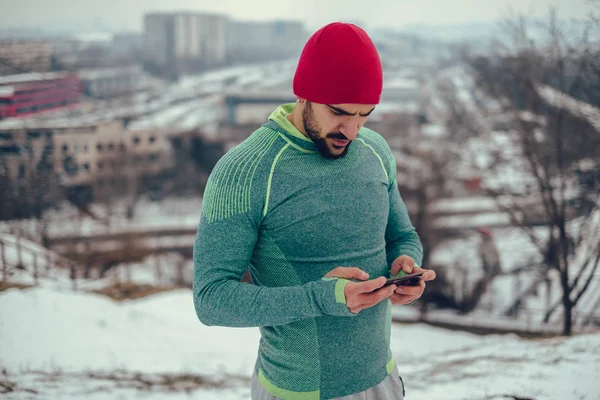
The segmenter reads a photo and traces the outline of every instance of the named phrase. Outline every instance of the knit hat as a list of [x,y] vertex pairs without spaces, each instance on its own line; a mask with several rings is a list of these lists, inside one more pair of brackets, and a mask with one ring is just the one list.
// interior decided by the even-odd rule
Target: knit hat
[[352,24],[336,22],[322,27],[310,37],[301,54],[293,82],[293,90],[295,95],[312,102],[324,104],[379,104],[383,82],[383,76],[381,62],[376,47],[364,30]]

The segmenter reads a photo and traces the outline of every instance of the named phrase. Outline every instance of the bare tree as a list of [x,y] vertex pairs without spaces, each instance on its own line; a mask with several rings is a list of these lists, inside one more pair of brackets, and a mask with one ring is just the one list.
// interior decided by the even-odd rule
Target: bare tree
[[[541,253],[549,270],[558,272],[562,289],[563,333],[568,336],[572,333],[573,311],[588,288],[600,263],[600,239],[592,240],[595,245],[585,249],[577,244],[590,242],[582,235],[595,230],[571,229],[572,221],[578,217],[585,218],[599,205],[596,200],[600,194],[599,185],[585,185],[581,178],[582,166],[586,163],[594,175],[600,172],[597,156],[600,146],[600,114],[594,106],[600,103],[599,45],[591,40],[590,30],[595,28],[591,23],[575,38],[561,22],[555,12],[551,12],[547,23],[542,26],[546,38],[534,38],[531,33],[531,22],[525,17],[516,17],[506,22],[508,43],[496,42],[489,57],[470,57],[468,61],[475,74],[478,87],[497,102],[510,122],[509,134],[519,152],[513,162],[520,163],[518,169],[534,186],[529,195],[513,185],[497,182],[489,186],[491,194],[502,200],[500,204],[509,214],[514,225],[524,230]],[[541,241],[531,228],[534,219],[543,221],[547,229],[547,241]],[[574,263],[577,257],[586,251],[584,259]]]
[[[411,221],[418,233],[423,246],[423,254],[422,265],[428,268],[436,268],[431,262],[431,257],[436,247],[448,238],[448,231],[436,225],[434,204],[439,200],[450,195],[453,172],[459,159],[459,147],[454,138],[446,135],[448,124],[459,122],[447,120],[432,103],[431,98],[422,98],[421,111],[419,116],[409,113],[399,113],[375,122],[371,121],[368,126],[384,136],[395,155],[398,171],[398,189],[407,205]],[[454,288],[450,283],[446,274],[440,269],[436,280],[425,293],[420,303],[422,314],[426,313],[429,305],[445,308],[455,308],[459,307]],[[425,115],[429,109],[436,119],[435,123],[429,123]],[[435,134],[436,138],[423,139],[429,134]]]

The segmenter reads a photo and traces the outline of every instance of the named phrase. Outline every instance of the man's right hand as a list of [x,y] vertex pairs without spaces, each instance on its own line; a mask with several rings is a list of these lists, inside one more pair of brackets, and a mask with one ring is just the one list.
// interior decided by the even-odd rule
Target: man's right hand
[[333,277],[345,279],[355,279],[365,281],[363,282],[349,282],[345,287],[344,292],[347,306],[352,313],[357,314],[362,310],[373,306],[392,295],[397,287],[392,285],[382,288],[386,281],[386,277],[381,277],[372,280],[368,280],[369,276],[367,273],[356,267],[338,267],[325,275],[325,277]]

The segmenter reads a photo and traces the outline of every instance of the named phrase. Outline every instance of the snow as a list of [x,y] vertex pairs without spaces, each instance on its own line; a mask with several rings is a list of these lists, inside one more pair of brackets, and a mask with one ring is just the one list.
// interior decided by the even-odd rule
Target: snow
[[14,93],[14,88],[11,86],[0,86],[0,96],[12,96]]
[[[584,294],[580,301],[578,309],[582,314],[577,322],[585,323],[588,318],[589,313],[596,313],[600,302],[600,297],[598,294],[598,288],[600,288],[600,279],[595,279],[600,276],[597,269],[594,275],[593,267],[596,257],[600,252],[600,198],[596,203],[596,208],[586,219],[583,224],[582,231],[582,240],[577,247],[575,255],[570,261],[571,276],[577,276],[581,271],[581,278],[574,293],[581,289],[590,278],[590,286]],[[591,259],[590,263],[586,264],[587,259]],[[596,320],[600,320],[600,316],[596,316]]]
[[269,79],[267,86],[271,86],[273,82],[269,81],[273,79],[284,81],[292,78],[297,63],[297,59],[289,59],[291,60],[276,61],[254,65],[238,65],[207,72],[203,74],[194,76],[186,76],[180,79],[178,86],[179,88],[199,87],[208,84],[214,84],[219,83],[224,84],[241,85],[253,83],[259,83],[260,80]]
[[547,85],[538,85],[536,88],[538,94],[552,105],[558,108],[565,109],[577,116],[587,121],[596,131],[600,133],[600,109],[582,101],[576,99]]
[[376,122],[381,121],[388,117],[399,114],[406,113],[416,113],[419,109],[419,105],[417,101],[412,100],[398,101],[384,100],[376,106],[375,110],[369,119],[369,122]]
[[[125,218],[126,201],[116,200],[108,205],[96,204],[91,207],[91,210],[99,219],[82,216],[76,208],[65,202],[57,209],[49,210],[43,215],[48,224],[48,235],[53,238],[76,235],[89,235],[95,233],[113,233],[127,231],[141,231],[175,229],[197,229],[203,200],[199,197],[181,198],[172,197],[165,201],[155,202],[142,198],[136,204],[134,217],[130,219]],[[18,230],[22,231],[24,235],[35,236],[39,229],[37,220],[31,220],[0,222],[0,233],[9,233],[13,234]]]
[[[2,379],[21,389],[8,394],[8,399],[20,399],[32,397],[25,389],[34,390],[44,398],[60,399],[155,398],[243,399],[249,397],[249,378],[256,358],[259,333],[257,328],[238,328],[206,327],[196,320],[190,289],[179,290],[158,294],[136,301],[115,302],[99,295],[42,288],[21,290],[11,289],[0,293],[0,366],[7,371]],[[477,336],[467,333],[440,329],[421,324],[394,324],[392,328],[392,350],[407,388],[407,397],[413,399],[499,399],[508,394],[539,399],[597,399],[600,370],[600,332],[568,338],[524,340],[512,335]],[[182,381],[169,389],[157,383],[167,377],[179,377]],[[201,378],[217,386],[192,385],[186,376]]]
[[[539,251],[530,241],[528,235],[518,228],[504,227],[495,227],[494,222],[506,222],[504,213],[490,211],[496,205],[493,199],[482,197],[443,199],[431,205],[439,215],[434,223],[461,229],[462,237],[442,242],[434,250],[429,264],[438,268],[458,269],[466,274],[450,274],[458,278],[452,284],[456,293],[463,293],[463,281],[472,286],[482,275],[478,253],[479,236],[474,229],[483,225],[493,227],[494,238],[498,247],[504,274],[494,279],[489,290],[482,299],[482,306],[494,317],[501,317],[521,293],[527,292],[537,282],[536,294],[528,295],[521,305],[523,313],[519,318],[534,324],[540,324],[548,308],[547,290],[551,292],[550,304],[557,302],[561,292],[557,274],[550,273],[551,283],[549,290],[540,277],[542,257]],[[162,231],[171,229],[181,231],[178,235],[139,239],[136,243],[142,247],[171,250],[180,247],[192,246],[201,208],[201,199],[179,199],[173,198],[163,202],[139,201],[134,218],[130,220],[123,218],[125,205],[118,202],[112,203],[110,213],[100,205],[93,206],[92,210],[100,219],[83,218],[73,209],[65,209],[49,212],[45,217],[49,223],[48,231],[53,238],[102,235],[124,232],[142,232]],[[173,254],[148,258],[141,263],[120,266],[109,272],[107,282],[131,280],[141,284],[173,284],[179,276],[174,273],[169,274],[167,267],[157,271],[157,265],[178,265],[179,261]],[[586,292],[577,308],[576,326],[580,326],[592,315],[600,302],[599,292],[593,287]],[[591,248],[600,235],[597,213],[586,219],[588,244],[582,243],[580,248]],[[32,237],[39,229],[34,221],[23,221],[19,227],[25,236]],[[112,247],[122,248],[122,244],[117,240],[98,239],[93,247],[105,250]],[[53,282],[52,287],[70,288],[72,284],[66,275],[52,275]],[[578,259],[571,261],[571,280],[575,277],[584,260],[584,252],[577,250]],[[542,243],[546,243],[548,232],[546,227],[533,227],[534,234]],[[16,266],[15,239],[5,235],[5,242],[11,244],[13,253],[7,255],[9,262]],[[48,276],[45,267],[48,257],[40,255],[37,259],[39,269],[43,276]],[[552,329],[559,330],[562,312],[559,308],[553,317]],[[32,284],[31,266],[28,271],[18,278],[19,283]],[[80,282],[79,287],[99,287],[106,282]],[[15,222],[4,226],[0,225],[0,231],[15,233]],[[32,264],[31,251],[24,251],[23,261],[27,266]],[[575,221],[569,225],[569,230],[576,234],[581,221]],[[191,266],[187,262],[184,268],[185,279],[189,280]],[[23,246],[37,248],[35,243],[23,240]],[[44,250],[38,246],[37,253],[42,255]],[[109,217],[110,223],[105,223],[105,217]],[[600,281],[593,279],[592,286]],[[59,244],[53,249],[61,250]],[[589,270],[584,277],[593,272]]]
[[420,84],[416,80],[400,76],[386,79],[384,83],[384,89],[418,89]]
[[505,226],[510,224],[510,215],[498,212],[488,212],[471,216],[461,215],[454,216],[440,217],[435,220],[435,227],[456,228],[474,228],[482,226]]
[[[47,249],[35,242],[23,237],[19,238],[15,235],[5,234],[0,234],[0,243],[2,243],[4,253],[2,261],[7,263],[7,273],[11,282],[16,282],[29,285],[33,285],[35,282],[33,275],[36,268],[37,268],[38,277],[45,278],[63,287],[67,285],[68,279],[65,271],[52,267],[59,264],[65,267],[70,266],[72,262]],[[25,268],[19,269],[15,268],[20,264]]]
[[[154,295],[143,300],[119,304],[98,295],[54,291],[50,289],[39,288],[26,291],[11,290],[2,296],[3,306],[2,318],[4,343],[9,351],[2,355],[2,364],[10,369],[26,368],[38,370],[47,370],[53,366],[67,372],[84,370],[110,370],[127,369],[147,373],[154,373],[174,371],[185,372],[201,372],[205,375],[228,373],[232,374],[249,373],[253,365],[256,349],[248,349],[247,340],[258,340],[258,330],[252,329],[235,330],[223,328],[208,328],[196,321],[190,290],[183,290]],[[19,336],[12,334],[14,327],[19,327]],[[4,310],[22,310],[18,314]],[[178,357],[171,357],[169,353],[175,353]],[[64,354],[67,345],[71,350]],[[235,340],[245,336],[245,341]],[[193,337],[184,338],[193,332]]]
[[[557,271],[551,271],[548,275],[550,287],[546,286],[544,279],[546,270],[542,263],[542,255],[522,229],[510,228],[492,228],[494,240],[497,246],[503,273],[492,281],[488,290],[481,299],[480,314],[475,313],[473,323],[479,326],[492,327],[498,318],[504,318],[505,313],[523,293],[529,293],[521,302],[519,320],[501,322],[506,326],[527,330],[559,332],[562,327],[562,308],[558,309],[547,324],[542,323],[548,310],[548,304],[560,303],[562,291]],[[462,293],[465,287],[469,290],[483,274],[477,250],[480,240],[476,232],[463,237],[443,242],[435,248],[431,255],[430,264],[437,269],[447,269],[450,282],[456,293]],[[571,284],[585,264],[585,260],[598,248],[600,233],[600,206],[584,222],[580,219],[571,221],[568,226],[571,235],[575,235],[579,229],[584,229],[583,240],[578,246],[575,252],[576,256],[570,260],[569,273]],[[574,326],[579,330],[587,329],[587,321],[600,319],[598,308],[600,301],[598,286],[600,282],[598,270],[594,272],[589,265],[578,283],[576,293],[591,276],[590,286],[577,305],[573,320]],[[542,243],[546,243],[548,238],[548,228],[543,226],[532,227],[532,233]],[[433,313],[428,320],[432,321],[456,318],[454,314],[446,316]]]
[[80,79],[91,80],[106,78],[111,78],[120,77],[127,74],[134,74],[142,75],[143,72],[141,66],[137,65],[130,66],[115,68],[92,68],[79,70],[77,73]]
[[[518,228],[491,228],[494,240],[499,252],[501,264],[505,272],[509,272],[513,270],[537,264],[541,261],[541,257],[525,232]],[[452,264],[457,261],[463,266],[467,268],[475,269],[480,266],[479,258],[477,255],[477,247],[480,241],[479,233],[473,232],[472,234],[458,239],[448,240],[437,246],[431,256],[431,262],[435,264]],[[532,229],[536,236],[541,239],[545,237],[546,229],[542,227]]]
[[446,133],[445,129],[441,125],[431,124],[426,124],[421,127],[421,130],[423,134],[424,135],[431,138],[438,138],[446,135]]
[[168,129],[172,130],[174,125],[183,119],[187,119],[189,115],[197,113],[199,108],[205,108],[206,106],[205,102],[201,100],[195,100],[171,106],[132,123],[128,128],[130,131],[134,131],[148,129]]
[[497,210],[497,206],[496,202],[493,198],[480,196],[476,197],[471,197],[449,198],[438,200],[431,204],[430,211],[444,213],[451,213],[483,211],[490,211]]
[[67,72],[47,72],[43,73],[35,72],[29,72],[31,73],[14,74],[0,77],[0,85],[8,85],[31,82],[37,81],[52,80],[69,77],[71,75]]

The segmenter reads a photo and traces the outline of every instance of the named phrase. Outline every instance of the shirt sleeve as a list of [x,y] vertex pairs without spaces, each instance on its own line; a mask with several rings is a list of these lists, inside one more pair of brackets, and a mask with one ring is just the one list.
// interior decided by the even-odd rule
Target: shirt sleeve
[[390,267],[395,259],[402,255],[406,255],[412,258],[417,265],[421,266],[422,262],[423,252],[422,244],[418,234],[412,224],[405,204],[401,197],[397,183],[397,172],[395,159],[388,145],[384,142],[383,150],[385,153],[385,157],[388,176],[389,212],[385,235],[388,266]]
[[[259,202],[260,195],[249,197],[230,172],[240,170],[231,164],[236,157],[230,157],[228,161],[218,163],[211,174],[204,196],[201,217],[195,240],[193,257],[194,269],[193,292],[195,310],[200,321],[205,324],[234,327],[272,326],[286,324],[302,319],[327,315],[354,316],[345,304],[344,288],[348,281],[343,279],[324,279],[296,286],[282,287],[265,287],[241,282],[241,278],[249,266],[260,229],[263,202]],[[261,175],[257,174],[252,188],[259,194],[264,186],[259,179]]]
[[385,236],[386,240],[386,249],[388,265],[391,267],[394,260],[401,255],[406,255],[412,258],[416,264],[420,266],[422,262],[423,253],[421,241],[417,233],[410,220],[406,206],[401,197],[399,191],[397,184],[394,179],[389,188],[389,204],[390,208],[389,213]]

